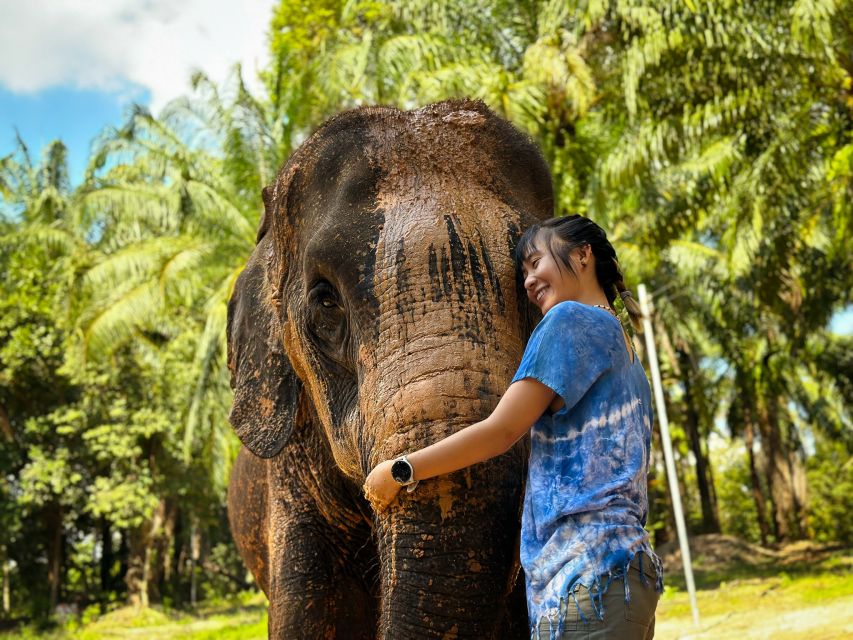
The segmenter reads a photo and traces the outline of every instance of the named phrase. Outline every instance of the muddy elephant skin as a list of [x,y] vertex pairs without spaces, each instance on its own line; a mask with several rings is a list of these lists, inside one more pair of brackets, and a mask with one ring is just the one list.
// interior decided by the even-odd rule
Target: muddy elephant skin
[[229,491],[230,523],[241,554],[270,600],[269,633],[271,638],[527,638],[527,620],[516,550],[525,451],[519,446],[497,459],[457,473],[423,482],[380,515],[373,512],[360,491],[365,476],[379,462],[424,446],[489,415],[511,379],[536,318],[524,295],[510,254],[522,228],[552,215],[553,199],[549,171],[531,141],[478,102],[451,101],[408,112],[378,106],[346,112],[327,122],[294,153],[264,195],[265,212],[255,249],[229,303],[228,342],[234,400],[230,419],[244,445],[236,463]]

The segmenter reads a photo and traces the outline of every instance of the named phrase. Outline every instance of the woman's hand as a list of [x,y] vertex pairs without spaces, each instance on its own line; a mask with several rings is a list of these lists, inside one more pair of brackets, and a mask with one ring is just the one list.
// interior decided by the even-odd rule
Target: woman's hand
[[369,474],[364,484],[363,488],[365,496],[377,513],[384,511],[387,507],[395,498],[401,487],[393,478],[391,474],[391,468],[393,464],[393,460],[388,460],[377,465]]

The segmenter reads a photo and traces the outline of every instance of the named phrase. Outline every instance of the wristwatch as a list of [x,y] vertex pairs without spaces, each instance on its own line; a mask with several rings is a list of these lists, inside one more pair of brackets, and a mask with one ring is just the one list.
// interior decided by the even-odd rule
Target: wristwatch
[[405,455],[394,460],[392,464],[391,471],[392,478],[399,484],[407,487],[407,492],[412,492],[419,482],[413,479],[414,473],[413,467]]

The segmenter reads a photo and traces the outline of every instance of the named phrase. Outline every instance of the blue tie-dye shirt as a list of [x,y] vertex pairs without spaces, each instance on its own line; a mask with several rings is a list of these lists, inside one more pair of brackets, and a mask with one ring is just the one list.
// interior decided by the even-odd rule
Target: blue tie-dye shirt
[[652,551],[644,526],[648,511],[647,484],[652,418],[649,385],[640,362],[627,351],[620,322],[605,310],[569,301],[557,304],[547,312],[531,336],[513,382],[529,377],[545,384],[561,397],[566,404],[553,414],[547,412],[533,425],[521,540],[521,562],[526,574],[529,617],[534,630],[544,616],[553,622],[554,634],[561,630],[567,603],[581,584],[600,596],[608,588],[607,576],[624,575],[631,560],[639,552],[645,553],[661,574],[659,561]]

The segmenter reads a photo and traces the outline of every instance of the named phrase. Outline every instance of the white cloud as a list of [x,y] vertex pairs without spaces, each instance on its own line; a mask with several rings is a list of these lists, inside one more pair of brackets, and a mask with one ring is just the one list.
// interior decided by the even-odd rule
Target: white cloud
[[125,91],[141,86],[151,92],[153,109],[158,109],[171,99],[188,91],[190,74],[199,68],[216,81],[222,81],[235,62],[242,62],[246,81],[257,89],[256,73],[268,60],[266,35],[275,0],[0,0],[0,85],[19,93],[29,93],[56,86]]

